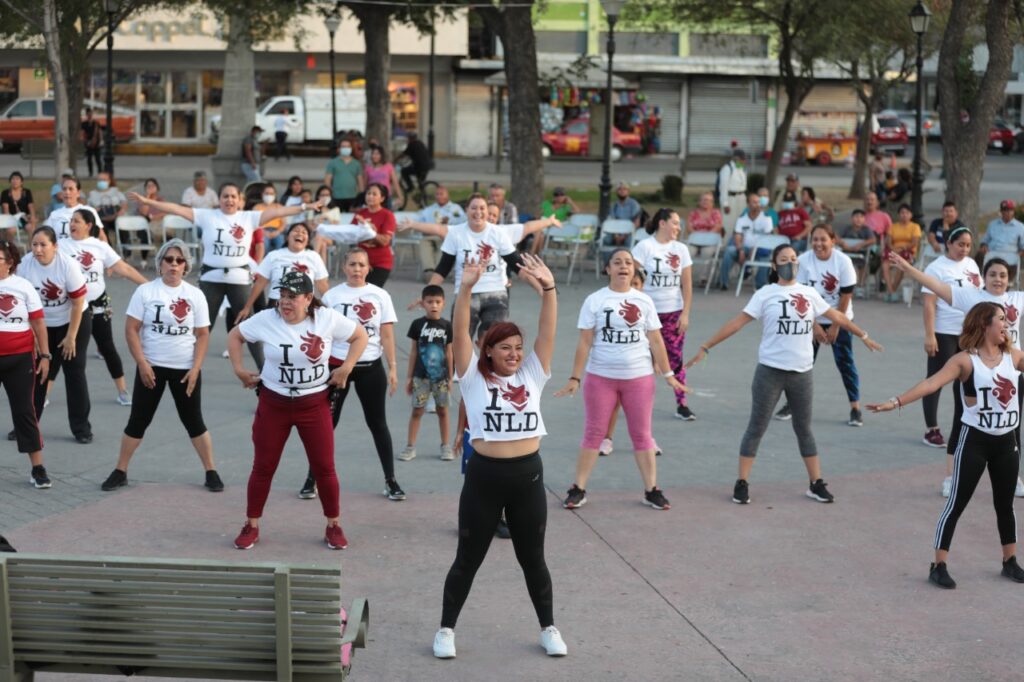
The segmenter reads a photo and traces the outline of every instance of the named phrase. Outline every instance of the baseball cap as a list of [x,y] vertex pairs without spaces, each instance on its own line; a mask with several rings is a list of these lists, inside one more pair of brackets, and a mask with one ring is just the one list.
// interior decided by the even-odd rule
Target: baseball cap
[[1014,210],[1016,207],[1014,201],[1010,200],[1003,200],[1000,205],[1000,210]]
[[304,273],[296,271],[292,271],[283,275],[275,289],[280,290],[286,290],[296,294],[311,294],[313,291],[313,284],[310,278]]
[[553,196],[565,195],[566,194],[565,189],[564,187],[558,186],[553,189]]

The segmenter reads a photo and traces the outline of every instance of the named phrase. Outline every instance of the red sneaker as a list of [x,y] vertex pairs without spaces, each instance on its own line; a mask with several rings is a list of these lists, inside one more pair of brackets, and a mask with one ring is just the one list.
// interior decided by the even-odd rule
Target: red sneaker
[[946,446],[946,443],[939,429],[936,429],[927,431],[922,440],[923,443],[931,447],[942,448]]
[[325,532],[325,541],[330,549],[335,550],[342,550],[347,548],[348,542],[342,529],[340,525],[328,525]]
[[259,540],[259,528],[253,526],[247,521],[240,533],[234,541],[235,548],[242,550],[247,550],[252,548]]

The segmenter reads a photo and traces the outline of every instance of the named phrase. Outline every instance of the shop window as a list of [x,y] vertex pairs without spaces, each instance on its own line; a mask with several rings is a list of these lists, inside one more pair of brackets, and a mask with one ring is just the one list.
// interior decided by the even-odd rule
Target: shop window
[[171,111],[171,137],[176,138],[195,138],[197,135],[197,114],[193,109],[186,111]]
[[582,54],[586,52],[587,46],[587,33],[583,31],[547,31],[539,30],[535,32],[537,52]]
[[223,71],[217,71],[206,71],[202,72],[203,102],[205,106],[221,107],[223,91]]
[[141,94],[141,104],[145,105],[160,104],[166,103],[166,92],[167,74],[164,72],[143,72],[139,74]]
[[193,72],[171,72],[171,103],[178,104],[195,103],[197,100],[197,80]]
[[411,77],[408,79],[392,80],[389,85],[393,125],[393,133],[398,134],[418,131],[419,117],[418,79]]
[[724,34],[692,33],[689,37],[690,56],[719,57],[768,57],[768,40],[766,36],[760,35],[738,34]]
[[0,69],[0,110],[18,98],[18,69]]
[[[616,53],[626,55],[652,55],[675,56],[679,54],[679,37],[677,33],[659,32],[615,32]],[[607,34],[603,32],[599,34],[599,45],[604,46],[607,40]]]
[[162,110],[152,110],[146,109],[141,111],[139,115],[140,127],[139,136],[146,138],[161,138],[166,136],[166,111]]
[[25,100],[18,103],[7,112],[7,118],[33,118],[37,117],[37,105],[35,100]]

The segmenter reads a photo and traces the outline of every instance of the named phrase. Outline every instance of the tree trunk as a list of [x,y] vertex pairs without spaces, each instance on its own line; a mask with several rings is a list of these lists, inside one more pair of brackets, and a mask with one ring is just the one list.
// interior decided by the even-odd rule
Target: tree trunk
[[[76,168],[77,158],[74,142],[81,139],[81,113],[83,109],[86,84],[86,71],[73,68],[68,71],[66,83],[68,108],[68,119],[67,132],[69,143],[69,167]],[[80,64],[84,66],[87,64],[84,55]],[[105,126],[105,118],[100,123]]]
[[54,129],[55,137],[54,178],[58,182],[61,170],[70,166],[68,130],[69,113],[67,89],[62,63],[56,6],[56,0],[43,0],[43,34],[46,50],[48,66],[54,92],[55,106],[55,114]]
[[988,64],[980,82],[975,102],[967,112],[967,123],[963,122],[960,113],[964,106],[961,100],[957,72],[958,60],[964,48],[964,36],[971,25],[972,2],[952,2],[951,12],[940,49],[938,71],[938,87],[943,138],[943,164],[946,181],[946,200],[956,203],[962,220],[969,225],[975,225],[979,215],[979,188],[982,178],[990,130],[998,108],[1003,99],[1011,68],[1013,44],[1009,28],[1013,2],[1009,0],[989,0],[985,12],[986,41],[989,54]]
[[[794,94],[790,94],[787,98],[787,103],[782,120],[776,128],[775,137],[765,177],[765,185],[768,189],[770,194],[774,194],[774,189],[781,164],[789,143],[788,139],[793,121],[809,89],[805,88],[794,88],[786,87],[787,95],[791,89]],[[754,191],[760,188],[749,188]]]
[[247,14],[243,12],[231,16],[229,23],[228,43],[226,51],[223,83],[221,127],[219,133],[217,150],[212,160],[214,183],[233,182],[243,186],[246,180],[241,172],[241,151],[243,139],[248,135],[255,120],[255,102],[253,94],[255,78],[254,61],[250,23]]
[[390,69],[389,32],[391,11],[387,6],[380,7],[367,4],[360,7],[357,13],[365,42],[364,71],[366,86],[366,137],[376,139],[384,150],[384,159],[390,158],[390,145],[392,133],[390,94],[388,89]]
[[858,93],[858,97],[864,106],[864,119],[859,131],[853,170],[853,177],[847,198],[861,200],[865,198],[867,186],[867,171],[870,154],[872,130],[872,116],[877,105],[876,88],[872,88],[871,95],[866,96],[862,93]]
[[478,8],[479,13],[501,40],[504,48],[504,65],[509,93],[508,99],[510,143],[509,148],[511,172],[511,198],[522,213],[537,216],[543,199],[544,189],[544,169],[542,153],[542,134],[540,122],[540,98],[535,35],[532,22],[532,8],[519,3],[507,7],[504,2],[499,9]]

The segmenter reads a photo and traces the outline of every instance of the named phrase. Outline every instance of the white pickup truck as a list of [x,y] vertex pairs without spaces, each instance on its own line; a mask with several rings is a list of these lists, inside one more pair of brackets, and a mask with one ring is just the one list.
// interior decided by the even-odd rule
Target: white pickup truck
[[[286,118],[287,143],[292,144],[310,142],[329,141],[333,139],[332,126],[331,88],[305,88],[300,95],[275,96],[258,106],[254,123],[265,129],[260,140],[273,141],[276,121],[283,114]],[[337,130],[355,130],[365,134],[366,122],[366,100],[365,89],[338,87],[335,92]],[[215,142],[219,131],[221,116],[215,116],[211,122],[211,141]]]

